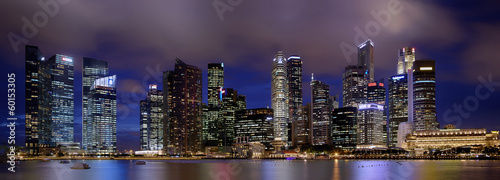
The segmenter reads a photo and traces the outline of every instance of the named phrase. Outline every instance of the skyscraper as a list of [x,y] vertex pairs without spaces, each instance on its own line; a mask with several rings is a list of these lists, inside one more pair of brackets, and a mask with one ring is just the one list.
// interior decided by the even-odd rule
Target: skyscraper
[[108,76],[108,62],[91,58],[83,57],[82,86],[82,149],[87,149],[86,145],[87,145],[92,135],[92,130],[88,123],[90,116],[88,116],[88,95],[90,91],[90,88],[96,79]]
[[222,100],[221,102],[218,121],[217,120],[218,137],[217,135],[218,141],[219,151],[224,152],[229,152],[235,138],[234,125],[235,125],[236,113],[238,111],[246,109],[246,103],[244,103],[245,99],[238,95],[237,91],[231,88],[221,89],[221,96]]
[[221,97],[220,92],[224,85],[224,67],[223,63],[208,63],[208,93],[207,108],[207,112],[205,126],[203,127],[205,136],[204,142],[206,146],[217,146],[218,142],[217,135],[218,137],[217,123],[219,116],[219,110],[221,103],[222,98]]
[[368,82],[367,93],[367,103],[373,103],[378,104],[383,106],[383,122],[382,120],[383,126],[383,137],[384,143],[387,143],[387,136],[388,138],[387,131],[387,113],[386,94],[386,90],[384,86],[383,79],[376,81],[369,83]]
[[202,71],[197,67],[186,64],[179,59],[176,59],[175,67],[174,71],[170,71],[164,72],[163,87],[167,102],[164,108],[168,127],[164,128],[168,135],[167,146],[167,152],[170,154],[182,155],[193,154],[202,150],[202,119]]
[[398,56],[397,71],[397,75],[407,74],[409,69],[412,69],[413,65],[413,64],[415,61],[415,48],[411,47],[406,47],[401,49],[400,50]]
[[298,118],[298,109],[303,105],[302,76],[302,61],[298,55],[293,55],[288,58],[287,65],[288,84],[289,100],[289,110],[288,137],[288,141],[293,142],[291,143],[294,147],[296,145],[297,131],[296,122]]
[[343,75],[343,107],[356,107],[360,104],[364,104],[367,100],[367,96],[368,72],[364,67],[360,66],[347,66]]
[[357,148],[365,148],[382,147],[386,147],[383,137],[383,109],[384,111],[383,105],[372,103],[367,104],[359,104],[358,108],[357,135]]
[[25,121],[26,148],[28,149],[28,154],[38,154],[38,148],[41,147],[53,146],[55,145],[52,141],[51,126],[52,122],[51,115],[52,88],[51,79],[51,66],[37,47],[27,45],[25,48]]
[[65,55],[57,54],[48,59],[52,67],[51,79],[52,91],[52,101],[51,103],[52,107],[51,111],[52,121],[52,140],[54,143],[67,142],[73,142],[74,140],[74,69],[74,65],[73,58]]
[[[149,86],[149,91],[146,99],[141,101],[141,110],[140,114],[141,119],[140,124],[141,130],[140,135],[141,135],[140,139],[141,149],[144,150],[163,150],[163,135],[164,131],[163,124],[164,126],[163,117],[163,95],[162,91],[158,90],[157,85],[153,84]],[[144,119],[144,115],[146,116]]]
[[273,122],[272,124],[273,111],[272,109],[262,108],[256,109],[247,109],[241,110],[236,112],[236,120],[234,125],[235,133],[235,137],[248,137],[248,142],[260,142],[265,145],[267,149],[271,147],[271,143],[273,140]]
[[368,39],[368,40],[364,42],[358,46],[358,66],[361,66],[368,71],[367,77],[369,82],[373,82],[374,80],[374,44],[372,40]]
[[434,130],[439,129],[439,124],[437,120],[436,105],[436,93],[435,70],[435,60],[418,60],[414,62],[413,81],[413,120],[416,130]]
[[274,125],[274,132],[275,140],[283,141],[288,143],[288,126],[289,112],[288,85],[287,64],[287,60],[284,55],[282,51],[278,51],[273,60],[272,67],[271,97],[272,101],[272,107],[274,111],[273,115]]
[[356,107],[345,107],[343,108],[337,108],[332,111],[332,145],[343,150],[352,150],[356,149],[357,141],[357,114],[358,112]]
[[329,86],[322,82],[312,78],[311,85],[312,91],[311,89],[312,96],[311,94],[312,102],[312,119],[311,117],[312,125],[312,145],[331,145],[331,128],[330,124],[331,118],[331,111],[332,109],[330,99],[329,91]]
[[90,89],[88,96],[88,102],[89,102],[87,114],[89,118],[88,125],[92,131],[86,145],[85,146],[88,153],[95,154],[107,154],[116,152],[116,121],[117,117],[116,98],[116,75],[96,79]]
[[311,115],[311,105],[312,104],[308,103],[306,105],[302,106],[297,109],[298,118],[296,122],[295,122],[297,138],[296,145],[301,146],[306,145],[310,145],[311,143]]
[[388,89],[389,93],[389,98],[388,109],[389,119],[388,142],[388,146],[393,147],[397,145],[398,131],[400,123],[408,121],[408,80],[406,74],[399,75],[393,76],[388,79],[389,85]]

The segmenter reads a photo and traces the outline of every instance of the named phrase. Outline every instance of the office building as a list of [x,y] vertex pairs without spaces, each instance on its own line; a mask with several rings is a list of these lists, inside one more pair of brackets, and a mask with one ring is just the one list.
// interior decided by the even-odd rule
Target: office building
[[217,124],[219,116],[219,112],[222,98],[221,97],[221,91],[224,86],[224,63],[208,63],[208,83],[207,87],[208,89],[207,112],[206,117],[203,128],[204,146],[217,146],[218,142],[218,135]]
[[408,122],[408,79],[406,74],[399,75],[393,76],[388,79],[389,84],[388,91],[388,101],[389,99],[388,108],[389,119],[388,142],[388,147],[396,147],[398,140],[398,131],[400,124],[404,122]]
[[310,145],[312,141],[311,137],[311,103],[307,103],[306,105],[302,106],[297,109],[297,121],[294,123],[296,128],[296,137],[297,135],[296,142],[296,146],[299,146]]
[[158,90],[158,86],[155,84],[151,84],[153,85],[149,85],[149,91],[145,100],[141,100],[140,122],[140,142],[141,150],[163,150],[163,140],[164,134],[163,109],[163,94],[161,90]]
[[288,138],[289,108],[288,78],[287,69],[287,60],[284,55],[282,51],[278,51],[273,60],[272,67],[271,97],[272,103],[272,108],[274,111],[273,115],[274,125],[274,132],[275,140],[280,141],[289,142]]
[[358,111],[356,107],[345,107],[343,108],[339,108],[333,109],[332,114],[332,126],[331,124],[332,130],[332,144],[335,148],[339,148],[343,150],[352,150],[356,149],[357,141],[357,119]]
[[273,140],[273,110],[266,108],[260,108],[256,109],[247,109],[241,110],[236,112],[236,120],[234,124],[235,137],[240,138],[245,137],[247,140],[247,142],[259,142],[265,145],[267,149],[271,148],[271,144],[270,144]]
[[356,107],[360,104],[366,103],[367,99],[368,72],[363,66],[347,66],[343,75],[343,107]]
[[464,146],[472,146],[476,145],[483,146],[498,146],[500,143],[500,137],[498,131],[492,131],[488,134],[485,128],[481,129],[449,129],[427,130],[415,131],[406,137],[406,141],[404,142],[403,147],[411,150],[418,149],[446,149]]
[[435,70],[435,60],[418,60],[414,62],[413,81],[413,120],[416,130],[435,130],[439,129],[439,124],[437,120],[436,103],[436,93]]
[[367,103],[373,103],[381,105],[384,107],[383,116],[383,135],[384,143],[387,143],[387,139],[388,135],[387,134],[388,130],[387,123],[387,113],[386,94],[386,90],[384,86],[383,79],[376,81],[369,83],[368,82],[367,93]]
[[168,71],[164,72],[163,83],[163,88],[164,102],[167,101],[164,105],[164,115],[166,127],[165,128],[165,132],[167,135],[164,140],[164,146],[168,154],[175,155],[192,155],[199,151],[202,152],[202,73],[200,68],[185,63],[179,59],[176,59],[174,71]]
[[406,47],[399,50],[397,68],[397,75],[400,75],[407,74],[409,69],[410,70],[411,70],[415,61],[415,48],[411,47]]
[[372,40],[368,39],[368,40],[364,42],[358,46],[358,66],[362,66],[368,73],[367,72],[367,77],[369,82],[373,82],[374,80],[374,44]]
[[89,117],[88,125],[92,131],[91,136],[84,147],[86,147],[87,153],[94,154],[108,154],[116,152],[116,137],[117,133],[116,128],[117,113],[116,100],[117,95],[116,92],[116,75],[96,79],[91,87],[87,98],[89,103],[88,108],[87,115]]
[[88,122],[90,118],[88,115],[88,95],[90,91],[90,88],[96,79],[108,76],[108,62],[91,58],[83,57],[82,76],[82,149],[87,149],[86,146],[88,143],[89,139],[92,135],[92,131],[91,126],[89,126]]
[[311,117],[312,125],[312,145],[331,145],[331,128],[330,124],[331,112],[332,109],[330,99],[330,93],[329,86],[322,82],[314,79],[312,76],[311,84],[311,88],[312,88],[311,92],[312,104],[312,119]]
[[235,139],[235,126],[236,112],[242,110],[246,109],[246,105],[244,96],[239,96],[236,90],[230,88],[226,88],[221,90],[221,99],[222,97],[219,113],[219,117],[217,122],[218,136],[217,135],[219,151],[222,152],[230,152],[230,149]]
[[369,104],[360,104],[358,107],[357,132],[357,148],[369,148],[382,147],[386,147],[383,137],[383,121],[384,123],[383,114],[383,109],[384,111],[383,105],[372,103]]
[[287,65],[288,84],[289,100],[289,112],[288,135],[288,141],[291,141],[292,146],[296,146],[297,139],[297,131],[296,122],[298,119],[298,110],[303,104],[302,78],[302,63],[301,58],[297,55],[293,55],[288,58]]

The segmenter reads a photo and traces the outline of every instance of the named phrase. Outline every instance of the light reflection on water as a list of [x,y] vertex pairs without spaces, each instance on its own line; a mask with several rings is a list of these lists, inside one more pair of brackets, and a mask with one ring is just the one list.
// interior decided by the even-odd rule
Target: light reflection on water
[[[500,161],[452,160],[365,160],[278,160],[186,160],[146,161],[147,165],[136,165],[134,160],[72,160],[70,164],[59,164],[59,161],[42,162],[38,161],[28,162],[22,162],[16,166],[16,173],[9,173],[7,164],[0,164],[0,177],[9,179],[48,179],[53,180],[124,179],[141,179],[145,180],[162,179],[284,179],[288,180],[297,179],[330,179],[334,180],[345,179],[442,179],[500,179]],[[73,163],[84,162],[92,167],[88,170],[74,170],[70,168]]]

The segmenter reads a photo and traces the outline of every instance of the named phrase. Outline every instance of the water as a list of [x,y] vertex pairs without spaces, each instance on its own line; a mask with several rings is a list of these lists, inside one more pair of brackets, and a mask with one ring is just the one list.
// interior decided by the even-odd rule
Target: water
[[[8,164],[0,164],[0,179],[24,179],[28,180],[39,179],[61,180],[118,179],[139,179],[143,180],[164,179],[202,179],[206,180],[215,179],[267,179],[271,180],[280,179],[288,180],[301,179],[334,179],[418,179],[500,179],[500,161],[488,160],[369,160],[252,160],[182,160],[146,161],[147,165],[136,165],[134,160],[72,160],[70,164],[62,164],[54,160],[49,162],[34,161],[17,164],[15,173],[7,172]],[[69,169],[73,164],[83,162],[90,165],[92,169],[84,170]]]

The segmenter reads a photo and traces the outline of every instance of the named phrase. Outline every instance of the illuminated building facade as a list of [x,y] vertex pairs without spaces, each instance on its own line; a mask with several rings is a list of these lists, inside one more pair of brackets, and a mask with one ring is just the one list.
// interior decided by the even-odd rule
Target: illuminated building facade
[[219,151],[224,152],[230,152],[230,148],[234,142],[235,138],[235,128],[236,112],[242,110],[246,109],[245,96],[238,95],[237,91],[231,88],[228,88],[220,90],[221,100],[222,98],[219,112],[219,117],[217,123],[218,137],[217,135]]
[[272,67],[271,97],[272,101],[272,108],[274,111],[273,115],[274,125],[274,132],[275,140],[281,141],[288,142],[288,134],[289,112],[289,102],[287,66],[287,60],[284,55],[282,51],[278,51],[273,60]]
[[149,91],[145,100],[141,100],[141,104],[140,109],[141,109],[140,116],[140,142],[141,150],[163,150],[164,124],[163,119],[163,94],[161,90],[158,90],[158,86],[154,84],[149,85]]
[[217,138],[218,136],[217,124],[219,117],[219,110],[221,103],[222,97],[221,99],[220,92],[224,85],[224,63],[208,63],[208,93],[207,108],[207,112],[203,128],[203,140],[205,146],[215,146],[219,143]]
[[296,122],[299,117],[298,110],[303,104],[302,78],[302,62],[300,57],[296,55],[293,55],[288,58],[287,65],[288,84],[289,100],[289,112],[288,135],[288,141],[291,141],[292,146],[295,146],[297,142],[297,129]]
[[179,59],[176,60],[174,71],[170,71],[164,72],[163,83],[163,94],[167,102],[164,105],[164,116],[166,125],[165,130],[168,137],[165,137],[164,148],[166,144],[166,152],[172,155],[184,155],[193,154],[199,151],[202,152],[202,71],[197,67],[185,63]]
[[389,84],[388,91],[389,98],[388,109],[389,118],[388,143],[388,147],[395,147],[398,141],[398,131],[400,124],[404,122],[408,122],[408,80],[406,74],[399,75],[393,76],[388,79]]
[[386,147],[384,142],[383,135],[383,125],[384,121],[383,116],[384,107],[381,105],[373,103],[367,104],[359,104],[358,108],[357,129],[357,148],[365,148],[382,147]]
[[331,124],[332,130],[332,145],[343,150],[352,150],[356,149],[357,141],[357,115],[358,111],[356,107],[345,107],[343,108],[339,108],[333,109],[332,114],[332,120]]
[[116,122],[117,116],[116,97],[116,75],[96,79],[90,89],[88,96],[89,105],[88,106],[87,116],[89,117],[88,126],[91,126],[92,131],[92,135],[84,146],[89,154],[107,154],[116,152]]
[[88,122],[91,117],[88,116],[88,95],[90,91],[90,88],[96,79],[108,76],[108,62],[91,58],[83,57],[82,86],[82,149],[86,149],[88,142],[92,136],[92,131],[91,126],[89,126]]
[[415,48],[411,47],[406,47],[399,50],[397,68],[397,75],[400,75],[407,74],[409,69],[412,69],[413,65],[413,64],[415,61]]
[[435,60],[418,60],[414,62],[413,81],[413,120],[416,130],[435,130],[439,129],[439,124],[437,120],[436,103],[436,93],[435,70]]
[[343,75],[343,107],[356,107],[360,104],[366,103],[367,99],[368,72],[363,66],[347,66]]
[[367,77],[369,82],[373,82],[374,80],[374,44],[372,40],[368,39],[368,40],[358,46],[358,66],[361,66],[368,71]]
[[329,86],[322,82],[317,80],[312,79],[311,84],[311,88],[312,88],[311,92],[312,104],[312,117],[311,119],[312,123],[311,127],[312,133],[312,145],[331,145],[332,140],[331,137],[331,125],[330,127],[331,109],[332,109],[330,99],[329,91]]
[[386,90],[384,86],[383,79],[381,79],[381,80],[368,83],[367,92],[367,103],[373,103],[381,105],[384,107],[383,116],[383,139],[385,144],[387,144],[387,113],[386,94]]
[[496,146],[500,145],[499,132],[497,131],[491,131],[491,133],[487,133],[486,129],[450,129],[428,130],[415,131],[406,137],[403,147],[411,150],[419,148],[428,149],[444,149],[457,147],[464,146],[479,145],[484,146]]
[[259,142],[265,145],[267,149],[271,147],[271,143],[273,140],[273,110],[266,108],[260,108],[256,109],[247,109],[241,110],[236,112],[236,120],[234,124],[235,137],[245,137],[247,140],[247,142]]
[[297,109],[297,120],[295,123],[297,137],[296,140],[296,144],[297,146],[310,145],[311,143],[311,120],[310,122],[311,116],[311,105],[312,104],[308,103],[306,105],[302,106]]

